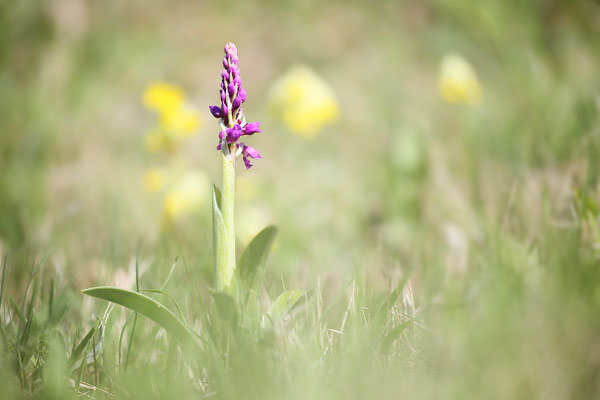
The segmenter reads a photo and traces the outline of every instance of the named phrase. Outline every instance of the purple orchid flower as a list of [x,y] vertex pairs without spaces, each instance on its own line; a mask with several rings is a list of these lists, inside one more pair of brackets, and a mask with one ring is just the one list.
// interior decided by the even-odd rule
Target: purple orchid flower
[[229,128],[226,130],[227,142],[228,144],[235,143],[236,143],[239,138],[243,133],[242,129],[239,124],[235,124],[233,128]]
[[236,47],[233,43],[229,42],[225,45],[225,54],[223,60],[223,69],[221,73],[220,98],[221,102],[221,106],[209,106],[209,110],[214,117],[218,119],[221,126],[221,131],[219,134],[219,143],[216,150],[223,151],[225,155],[232,154],[232,145],[236,146],[237,150],[235,155],[241,155],[248,170],[252,165],[248,159],[250,158],[259,159],[261,157],[257,150],[242,143],[238,143],[239,138],[245,135],[249,136],[261,132],[260,127],[260,122],[255,122],[247,123],[242,110],[242,105],[246,100],[247,96],[246,92],[242,87],[242,80],[239,65],[239,61]]
[[252,135],[255,133],[259,133],[262,131],[258,128],[260,127],[260,122],[252,122],[254,123],[250,123],[246,124],[243,130],[244,131],[244,135]]
[[246,167],[246,169],[250,169],[253,165],[250,163],[249,158],[257,159],[261,159],[262,158],[257,150],[250,146],[246,145],[242,142],[243,143],[236,143],[237,149],[238,147],[238,152],[243,156],[243,160]]

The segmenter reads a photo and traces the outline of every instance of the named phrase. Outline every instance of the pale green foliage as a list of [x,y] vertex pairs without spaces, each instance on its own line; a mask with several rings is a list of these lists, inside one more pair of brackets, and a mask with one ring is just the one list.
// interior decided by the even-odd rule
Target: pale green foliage
[[228,252],[231,250],[227,239],[227,231],[225,227],[223,217],[220,209],[221,199],[221,194],[217,187],[213,187],[212,200],[212,214],[214,266],[215,286],[219,290],[223,290],[230,280],[227,266]]
[[272,303],[269,308],[267,315],[272,324],[276,324],[286,317],[290,317],[292,311],[307,294],[304,290],[292,290],[286,291],[278,296]]
[[168,331],[174,334],[179,340],[188,341],[193,337],[182,321],[177,318],[169,309],[157,301],[138,292],[112,287],[95,287],[84,290],[83,293],[89,296],[95,297],[115,303],[124,306],[149,318],[157,323]]
[[270,226],[265,228],[260,232],[256,236],[248,245],[241,256],[236,270],[239,294],[241,303],[248,311],[255,309],[259,306],[258,299],[264,278],[266,266],[266,260],[272,244],[275,238],[277,231],[276,226]]

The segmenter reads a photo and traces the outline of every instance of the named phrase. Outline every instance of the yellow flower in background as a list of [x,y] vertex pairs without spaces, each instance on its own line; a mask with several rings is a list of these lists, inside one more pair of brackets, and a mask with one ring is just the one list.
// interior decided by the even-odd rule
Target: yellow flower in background
[[[148,151],[152,153],[163,151],[174,152],[183,141],[198,131],[202,123],[201,115],[185,101],[185,93],[181,88],[164,82],[157,82],[150,85],[143,94],[143,102],[146,108],[156,112],[158,117],[155,127],[146,134],[145,145]],[[169,229],[176,221],[184,216],[189,215],[201,209],[209,199],[209,180],[203,172],[195,170],[185,172],[185,167],[173,163],[177,158],[171,158],[171,168],[152,168],[146,172],[143,183],[146,190],[150,193],[160,192],[162,197],[163,228]]]
[[451,54],[444,57],[440,65],[439,80],[439,89],[441,97],[449,103],[461,103],[473,105],[481,102],[482,90],[476,74],[469,62],[461,56],[456,54]]
[[168,190],[164,198],[163,205],[163,212],[166,223],[171,223],[179,219],[183,216],[193,213],[203,208],[209,200],[209,193],[210,183],[208,177],[200,171],[191,171],[184,174],[180,180]]
[[144,104],[148,109],[156,111],[160,113],[172,110],[181,106],[184,100],[185,95],[182,89],[176,86],[163,82],[155,82],[146,89],[143,95],[143,100]]
[[161,190],[165,187],[167,180],[167,175],[166,171],[162,168],[152,168],[145,173],[144,180],[144,186],[147,191],[151,193],[157,192]]
[[203,123],[199,113],[185,102],[185,93],[181,88],[164,82],[157,82],[149,86],[145,91],[143,97],[144,105],[149,109],[158,113],[158,126],[147,134],[145,141],[146,147],[150,152],[169,151],[174,151],[184,139],[196,133]]
[[327,83],[318,76],[309,68],[302,66],[295,66],[276,81],[270,92],[269,103],[277,115],[291,131],[305,137],[315,137],[325,125],[330,124],[337,120],[340,114],[340,106],[334,93]]
[[190,136],[198,130],[200,126],[200,115],[193,109],[184,105],[166,113],[162,113],[161,116],[160,122],[163,129],[170,132],[177,132],[184,136]]

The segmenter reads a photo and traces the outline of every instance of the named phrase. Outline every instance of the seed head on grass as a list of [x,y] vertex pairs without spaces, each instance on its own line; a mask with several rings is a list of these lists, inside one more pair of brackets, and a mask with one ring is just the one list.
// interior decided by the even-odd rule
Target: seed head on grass
[[242,105],[246,100],[246,92],[242,87],[242,82],[240,70],[238,65],[239,61],[236,47],[233,43],[229,42],[225,46],[225,54],[223,60],[223,69],[221,73],[221,87],[220,92],[221,106],[209,106],[211,114],[218,119],[221,128],[217,150],[222,151],[225,156],[242,156],[247,169],[253,167],[248,158],[260,159],[261,157],[257,150],[247,145],[243,142],[237,142],[243,136],[250,136],[256,133],[260,133],[260,122],[256,122],[248,123],[243,113]]

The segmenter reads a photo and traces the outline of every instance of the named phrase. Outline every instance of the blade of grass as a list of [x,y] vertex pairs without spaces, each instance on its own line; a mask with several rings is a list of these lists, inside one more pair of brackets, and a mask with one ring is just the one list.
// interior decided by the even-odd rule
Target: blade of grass
[[28,341],[31,331],[33,315],[33,308],[35,300],[37,293],[37,280],[34,284],[32,294],[29,302],[27,307],[27,311],[24,325],[21,331],[21,334],[19,338],[18,343],[20,345],[24,344]]
[[317,326],[331,310],[335,305],[343,296],[345,292],[346,289],[352,284],[353,280],[350,280],[343,288],[333,299],[330,303],[322,313],[315,323],[312,329],[313,332]]
[[4,257],[3,266],[2,276],[0,286],[0,314],[1,316],[2,304],[3,295],[5,280],[8,254],[7,253]]
[[380,342],[381,340],[380,348],[382,353],[388,353],[391,347],[394,342],[402,333],[405,329],[409,327],[411,323],[410,321],[407,321],[393,328],[388,334],[381,337]]
[[[134,312],[134,319],[132,328],[130,336],[128,343],[127,353],[125,361],[125,373],[127,370],[128,364],[129,362],[131,349],[134,336],[135,330],[137,323],[137,314],[138,313]],[[139,255],[140,243],[138,243],[136,254],[135,270],[136,286],[136,292],[140,293],[139,292]]]
[[[77,369],[83,360],[88,360],[94,351],[98,352],[100,349],[105,327],[107,323],[108,318],[114,307],[110,302],[103,314],[103,316],[98,319],[82,340],[77,347],[74,347],[68,362],[73,370]],[[100,330],[100,336],[92,351],[87,353],[87,356],[80,358],[86,348],[88,347],[94,336]]]
[[48,309],[48,313],[47,317],[49,321],[52,315],[52,311],[54,300],[54,279],[52,279],[49,286],[49,290]]
[[291,311],[298,305],[300,300],[306,296],[307,292],[303,290],[294,289],[285,291],[279,295],[277,299],[272,303],[267,314],[268,317],[274,324],[282,319],[287,315],[291,314]]
[[67,363],[74,365],[76,361],[85,349],[89,343],[96,331],[98,327],[97,323],[90,329],[85,336],[73,351]]
[[381,305],[377,311],[375,315],[380,315],[381,311],[385,308],[386,310],[386,314],[389,313],[390,307],[394,305],[398,301],[403,290],[407,283],[410,276],[410,271],[408,271],[403,277],[396,287]]
[[[36,269],[34,264],[33,266],[33,270],[25,290],[23,294],[22,301],[21,299],[20,314],[21,316],[25,315],[24,311],[25,309],[25,305],[28,293],[32,283],[35,279],[35,277],[38,271]],[[22,319],[20,322],[22,325],[24,322]]]
[[[165,290],[166,287],[171,278],[178,261],[178,257],[176,257],[165,280],[163,284],[160,289],[161,290]],[[138,290],[139,292],[139,289]]]
[[124,336],[128,325],[131,320],[135,314],[136,313],[131,313],[127,318],[121,329],[119,337],[118,348],[118,363],[119,367],[120,367],[125,364],[122,362],[122,345]]

